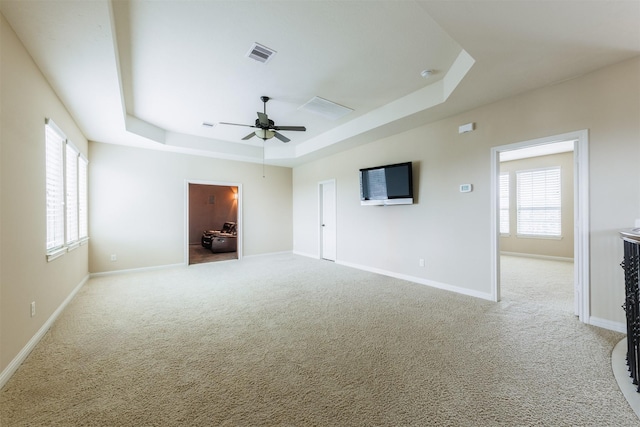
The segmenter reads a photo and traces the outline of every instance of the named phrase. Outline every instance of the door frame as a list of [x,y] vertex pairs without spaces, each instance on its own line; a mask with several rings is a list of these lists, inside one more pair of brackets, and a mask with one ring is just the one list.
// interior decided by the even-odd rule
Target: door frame
[[192,184],[231,187],[237,187],[237,218],[236,222],[237,236],[237,259],[241,261],[243,252],[242,247],[242,230],[243,226],[242,217],[242,184],[220,181],[214,181],[192,180],[186,179],[184,186],[184,264],[189,267],[189,220],[190,216],[189,207],[189,185]]
[[337,192],[336,179],[331,179],[318,182],[318,258],[323,260],[323,229],[322,225],[323,221],[323,203],[324,197],[323,190],[323,186],[327,184],[333,184],[334,191],[333,193],[334,217],[336,220],[336,226],[334,229],[334,241],[336,245],[335,251],[336,255],[333,261],[337,261]]
[[500,266],[499,259],[500,255],[499,240],[499,182],[500,164],[499,157],[501,152],[557,142],[574,140],[574,186],[573,190],[574,204],[574,290],[576,294],[574,301],[574,310],[580,321],[588,324],[590,320],[590,276],[589,217],[589,167],[588,144],[588,129],[500,146],[491,148],[491,255],[492,271],[491,275],[492,289],[491,294],[494,301],[500,301]]

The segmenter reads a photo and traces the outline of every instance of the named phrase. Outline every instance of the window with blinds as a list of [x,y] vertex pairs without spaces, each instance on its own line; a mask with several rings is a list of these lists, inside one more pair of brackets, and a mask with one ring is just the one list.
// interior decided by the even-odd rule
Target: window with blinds
[[84,239],[88,238],[88,209],[87,186],[87,177],[88,161],[83,157],[79,155],[78,168],[78,225],[79,239]]
[[46,231],[46,246],[47,252],[52,252],[63,247],[65,242],[64,227],[65,217],[64,204],[65,200],[64,187],[64,149],[65,137],[51,121],[47,121],[45,128],[46,150]]
[[517,188],[517,235],[539,237],[561,237],[561,167],[553,167],[541,169],[516,172]]
[[79,225],[78,216],[78,151],[72,145],[68,144],[66,146],[65,170],[66,180],[66,243],[70,244],[78,241],[78,223]]
[[88,239],[87,220],[87,161],[67,139],[63,132],[48,118],[45,123],[46,189],[46,247],[48,260],[52,260],[61,255],[67,250],[71,250],[84,240]]
[[500,234],[506,235],[510,233],[510,177],[509,173],[502,173],[499,177],[499,194]]

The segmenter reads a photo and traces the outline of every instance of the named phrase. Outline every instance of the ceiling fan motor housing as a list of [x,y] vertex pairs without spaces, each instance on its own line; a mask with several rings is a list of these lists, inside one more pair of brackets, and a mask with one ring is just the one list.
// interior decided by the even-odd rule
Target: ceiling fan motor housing
[[255,124],[256,127],[264,129],[268,129],[273,127],[274,125],[274,121],[270,119],[268,121],[268,125],[262,124],[260,121],[260,119],[256,119]]

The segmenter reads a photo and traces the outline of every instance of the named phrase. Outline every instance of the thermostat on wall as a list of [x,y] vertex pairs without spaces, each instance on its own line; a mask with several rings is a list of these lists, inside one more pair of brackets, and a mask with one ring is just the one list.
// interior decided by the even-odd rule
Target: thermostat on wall
[[472,184],[461,184],[459,188],[461,193],[467,193],[472,191],[473,189],[473,188]]

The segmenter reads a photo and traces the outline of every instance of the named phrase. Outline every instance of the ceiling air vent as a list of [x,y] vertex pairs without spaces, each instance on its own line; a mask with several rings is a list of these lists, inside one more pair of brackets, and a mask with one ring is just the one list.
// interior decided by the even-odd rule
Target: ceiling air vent
[[298,109],[323,116],[332,120],[336,120],[352,112],[353,109],[340,105],[320,97],[316,96]]
[[265,46],[261,45],[257,43],[254,43],[249,51],[247,52],[246,56],[257,61],[265,64],[271,60],[271,59],[277,52]]

